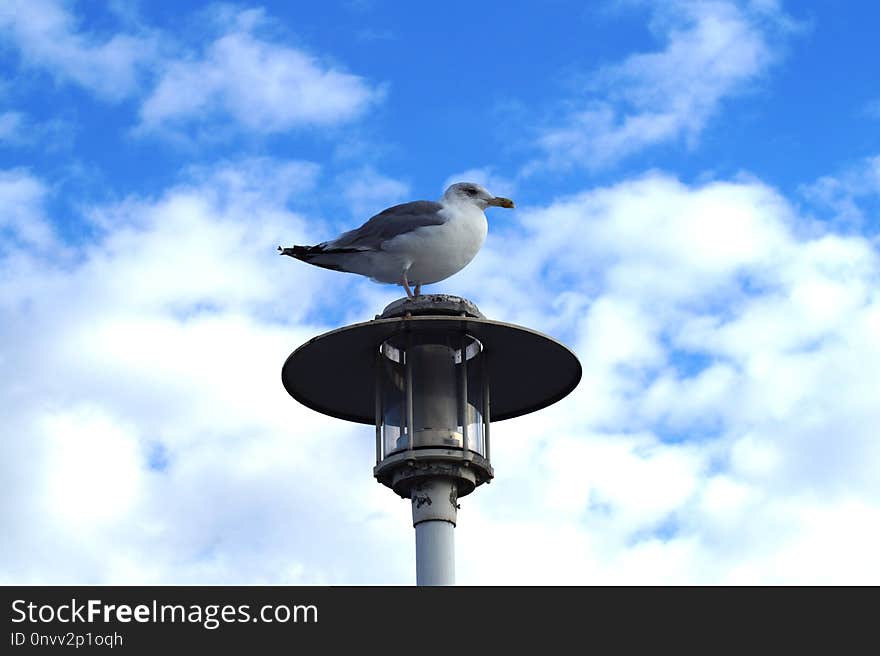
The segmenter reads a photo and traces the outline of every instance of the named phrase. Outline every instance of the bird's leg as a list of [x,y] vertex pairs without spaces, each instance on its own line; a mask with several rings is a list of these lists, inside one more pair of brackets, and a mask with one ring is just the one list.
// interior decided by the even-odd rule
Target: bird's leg
[[421,294],[421,283],[417,283],[414,289],[414,296],[420,296]]
[[415,295],[413,293],[410,287],[405,272],[401,277],[400,283],[404,288],[406,292],[408,299],[413,299]]

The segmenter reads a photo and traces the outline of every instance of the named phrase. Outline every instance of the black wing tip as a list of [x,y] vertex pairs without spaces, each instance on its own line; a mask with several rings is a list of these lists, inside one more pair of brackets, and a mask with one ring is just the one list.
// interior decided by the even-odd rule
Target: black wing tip
[[287,255],[299,259],[304,259],[311,255],[324,252],[322,245],[312,246],[295,245],[291,247],[284,247],[278,246],[278,252],[282,255]]
[[284,247],[278,246],[278,251],[280,255],[287,255],[292,257],[296,257],[301,254],[302,246]]

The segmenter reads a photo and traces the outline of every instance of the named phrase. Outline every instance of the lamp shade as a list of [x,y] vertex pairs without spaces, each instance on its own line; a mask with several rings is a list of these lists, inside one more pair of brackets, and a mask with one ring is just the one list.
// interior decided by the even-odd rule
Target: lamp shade
[[315,337],[294,351],[287,359],[282,369],[282,382],[289,394],[302,404],[326,415],[359,423],[372,424],[376,421],[376,395],[378,354],[383,344],[403,343],[425,334],[459,336],[465,335],[480,345],[480,363],[491,387],[491,421],[498,421],[523,415],[548,406],[563,398],[575,388],[581,377],[581,367],[577,358],[565,345],[539,332],[512,324],[464,316],[423,315],[377,319],[340,328]]

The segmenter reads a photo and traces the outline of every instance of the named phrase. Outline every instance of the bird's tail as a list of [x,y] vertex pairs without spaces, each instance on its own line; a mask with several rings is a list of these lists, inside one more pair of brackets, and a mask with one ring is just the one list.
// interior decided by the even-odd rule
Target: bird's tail
[[309,246],[295,245],[292,247],[284,247],[278,246],[278,252],[282,255],[286,255],[305,261],[309,261],[309,255],[323,252],[322,246]]
[[292,247],[278,247],[278,252],[282,255],[287,255],[316,266],[339,271],[347,271],[349,270],[337,256],[351,253],[360,252],[360,249],[348,248],[334,248],[330,247],[325,243],[312,246],[295,245]]

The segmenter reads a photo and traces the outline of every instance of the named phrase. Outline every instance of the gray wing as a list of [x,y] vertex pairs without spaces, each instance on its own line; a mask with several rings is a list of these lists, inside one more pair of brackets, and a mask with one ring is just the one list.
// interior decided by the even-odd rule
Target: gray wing
[[439,203],[432,201],[415,201],[388,208],[373,217],[360,227],[340,235],[337,239],[321,245],[325,251],[341,249],[364,250],[380,250],[383,242],[421,227],[439,225],[448,221],[439,213],[443,206]]

